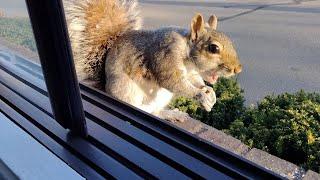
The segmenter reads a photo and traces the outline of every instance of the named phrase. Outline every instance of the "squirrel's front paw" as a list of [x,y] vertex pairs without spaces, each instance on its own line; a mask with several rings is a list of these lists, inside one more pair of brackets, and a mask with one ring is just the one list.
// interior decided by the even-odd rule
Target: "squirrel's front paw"
[[206,86],[202,88],[203,91],[210,96],[211,96],[212,100],[211,103],[214,105],[216,102],[216,96],[215,92],[212,87],[208,86]]
[[203,88],[202,88],[200,92],[197,94],[195,98],[196,98],[204,109],[208,112],[210,112],[213,106],[216,102],[216,95],[212,88],[207,86]]

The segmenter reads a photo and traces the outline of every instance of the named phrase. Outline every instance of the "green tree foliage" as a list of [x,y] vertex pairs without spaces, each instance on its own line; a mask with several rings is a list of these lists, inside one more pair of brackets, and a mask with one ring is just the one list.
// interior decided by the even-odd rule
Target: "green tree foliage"
[[33,51],[36,51],[36,46],[32,30],[31,25],[28,18],[12,18],[0,17],[0,37],[2,37],[11,42],[15,44],[20,45]]
[[273,95],[266,97],[259,102],[256,107],[245,107],[243,93],[236,81],[232,79],[221,79],[214,87],[218,100],[211,112],[208,113],[202,110],[199,105],[194,100],[182,97],[178,98],[171,103],[171,108],[176,108],[188,113],[193,117],[216,128],[224,131],[239,139],[251,147],[259,148],[279,157],[290,161],[307,169],[311,169],[320,173],[320,93],[308,93],[301,91],[293,94],[285,93],[277,96]]

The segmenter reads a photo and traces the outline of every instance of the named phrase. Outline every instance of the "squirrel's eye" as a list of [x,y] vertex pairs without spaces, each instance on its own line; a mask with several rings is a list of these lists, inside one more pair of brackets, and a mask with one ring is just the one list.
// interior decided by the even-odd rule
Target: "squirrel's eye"
[[210,44],[208,47],[208,49],[211,53],[216,54],[220,53],[220,49],[219,46],[218,46],[214,44]]

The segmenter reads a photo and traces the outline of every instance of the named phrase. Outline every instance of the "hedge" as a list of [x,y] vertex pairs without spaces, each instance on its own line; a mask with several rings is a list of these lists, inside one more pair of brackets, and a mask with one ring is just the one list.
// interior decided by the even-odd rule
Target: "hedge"
[[285,93],[278,95],[269,95],[264,98],[254,107],[245,107],[244,103],[245,101],[242,90],[234,79],[220,79],[218,83],[214,86],[218,100],[211,112],[208,113],[201,109],[198,103],[191,99],[180,97],[174,100],[170,106],[181,110],[188,113],[194,118],[225,132],[239,139],[251,147],[259,148],[272,154],[296,164],[304,168],[320,172],[320,93],[307,93],[302,90],[293,94]]

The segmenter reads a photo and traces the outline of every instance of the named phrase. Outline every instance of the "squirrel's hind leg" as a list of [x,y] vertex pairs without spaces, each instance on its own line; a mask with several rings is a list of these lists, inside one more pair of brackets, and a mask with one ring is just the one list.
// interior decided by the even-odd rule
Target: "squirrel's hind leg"
[[173,94],[169,91],[163,88],[159,88],[157,91],[155,96],[147,103],[143,103],[137,107],[147,112],[155,115],[158,116],[158,112],[161,111],[167,107],[171,100],[173,96]]
[[105,90],[107,94],[109,94],[114,97],[118,99],[134,106],[137,107],[142,104],[143,100],[144,100],[146,95],[144,92],[131,78],[124,74],[120,75],[114,74],[108,74],[106,80]]
[[191,117],[186,113],[182,112],[177,109],[172,110],[168,109],[168,104],[170,103],[173,96],[173,93],[164,88],[160,88],[157,92],[155,97],[150,101],[137,106],[139,108],[160,118],[171,122],[183,122],[189,119]]
[[157,92],[156,95],[152,101],[147,104],[144,104],[139,107],[141,109],[153,114],[154,115],[162,119],[172,122],[183,122],[189,119],[191,117],[186,113],[182,112],[177,109],[172,110],[168,109],[168,104],[170,103],[173,96],[173,93],[164,88],[160,88]]
[[161,88],[157,91],[156,96],[147,103],[144,102],[144,99],[148,99],[147,95],[141,87],[131,79],[126,76],[113,76],[112,80],[109,78],[106,84],[106,92],[116,98],[132,105],[144,111],[154,115],[162,119],[167,120],[171,122],[177,122],[175,121],[183,122],[189,118],[190,118],[188,114],[180,111],[176,109],[172,110],[166,109],[171,100],[174,95],[169,91],[167,89]]

